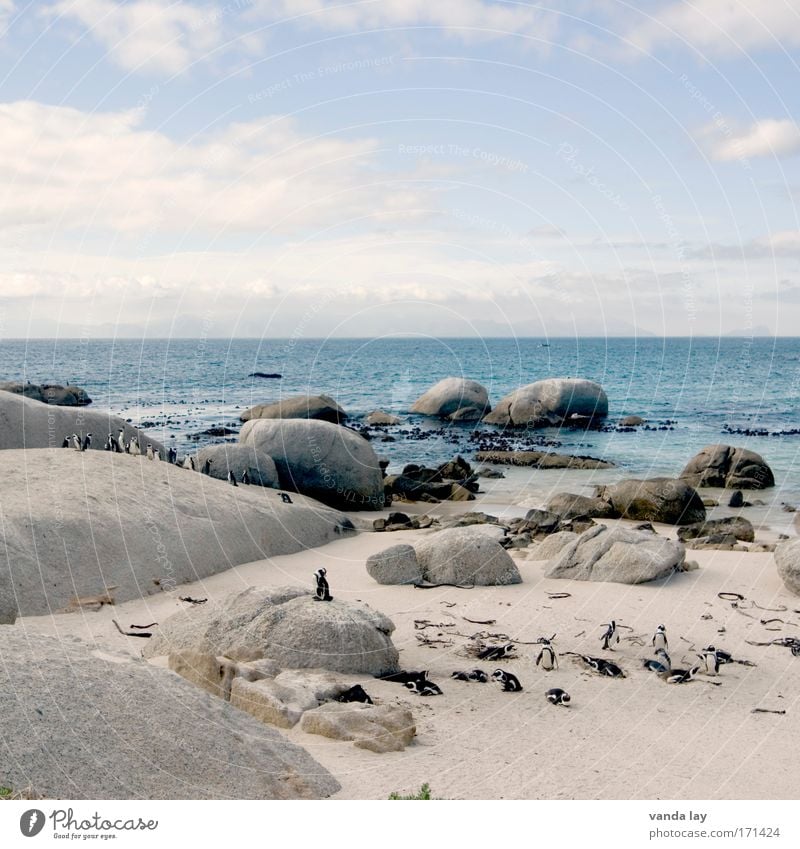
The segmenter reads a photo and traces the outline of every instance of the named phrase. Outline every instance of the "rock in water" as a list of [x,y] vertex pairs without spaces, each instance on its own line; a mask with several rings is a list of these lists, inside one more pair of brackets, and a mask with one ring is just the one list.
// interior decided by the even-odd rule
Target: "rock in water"
[[358,434],[342,426],[323,421],[254,419],[245,423],[240,434],[240,442],[272,457],[275,463],[282,488],[302,493],[332,505],[352,509],[381,509],[385,503],[384,482],[377,456],[369,443]]
[[535,382],[519,388],[499,401],[494,410],[482,419],[487,423],[513,427],[526,427],[531,428],[551,426],[567,422],[574,417],[590,419],[604,418],[608,413],[608,397],[599,384],[588,380],[579,379],[553,378]]
[[550,563],[545,572],[545,577],[590,581],[604,581],[628,584],[637,584],[665,577],[682,568],[685,558],[685,548],[682,543],[673,541],[646,531],[641,531],[620,527],[610,528],[604,525],[599,525],[586,531],[575,540],[567,544]]
[[367,424],[372,425],[388,426],[400,424],[400,418],[391,414],[379,410],[375,410],[368,414],[365,420]]
[[778,573],[786,587],[795,594],[800,595],[800,538],[784,542],[777,547],[774,554]]
[[61,406],[86,406],[92,403],[92,400],[84,389],[76,386],[64,386],[56,384],[44,384],[40,385],[28,383],[14,382],[1,382],[0,391],[5,391],[21,395],[43,403]]
[[479,382],[462,378],[450,377],[442,380],[429,389],[414,402],[410,412],[448,419],[467,421],[477,421],[491,409],[487,391]]
[[690,524],[704,521],[706,516],[705,506],[696,491],[685,480],[666,478],[652,478],[647,480],[628,479],[612,485],[597,487],[597,495],[600,499],[609,502],[618,515],[624,518],[671,524]]
[[3,730],[4,755],[0,762],[0,785],[21,789],[28,786],[47,799],[314,799],[327,797],[339,789],[339,783],[301,748],[249,716],[167,670],[136,660],[118,658],[116,663],[98,657],[87,644],[33,633],[13,625],[0,628],[0,726]]
[[246,470],[250,484],[273,488],[280,488],[279,478],[274,461],[270,456],[259,451],[255,446],[236,443],[225,443],[201,448],[195,458],[195,469],[203,469],[207,460],[211,460],[210,476],[222,480],[228,480],[229,472],[233,472],[238,482],[242,481],[243,476]]
[[0,601],[9,596],[18,600],[20,615],[45,615],[64,607],[75,597],[102,594],[113,585],[117,603],[174,588],[178,584],[199,580],[241,564],[324,544],[354,531],[351,521],[341,513],[298,497],[291,506],[284,506],[276,492],[248,487],[238,487],[165,463],[151,463],[144,458],[99,451],[77,452],[58,448],[50,450],[0,451],[0,501],[3,507],[4,546],[0,546]]
[[681,478],[685,479],[694,486],[705,487],[721,487],[731,489],[765,489],[775,485],[773,473],[766,461],[758,454],[747,449],[725,445],[710,445],[705,447],[694,457],[689,462],[681,473]]
[[503,585],[521,583],[521,578],[515,563],[505,549],[481,530],[482,526],[445,529],[435,533],[416,545],[417,558],[426,581],[436,584],[476,585],[483,586]]
[[300,587],[250,588],[227,597],[217,604],[207,604],[178,612],[161,623],[159,630],[143,649],[147,657],[166,655],[185,649],[239,658],[268,658],[287,668],[318,668],[340,672],[379,675],[397,671],[398,654],[390,638],[395,626],[386,616],[364,604],[344,602],[336,598],[336,585],[331,587],[334,600],[327,603],[317,602],[308,590]]
[[424,580],[415,550],[411,545],[399,544],[371,555],[367,558],[366,565],[367,572],[377,583],[386,585],[409,584],[417,583]]
[[279,401],[257,405],[247,410],[240,415],[240,420],[246,422],[252,419],[310,419],[326,421],[336,424],[343,422],[349,417],[334,399],[326,395],[309,396],[301,395],[284,398]]

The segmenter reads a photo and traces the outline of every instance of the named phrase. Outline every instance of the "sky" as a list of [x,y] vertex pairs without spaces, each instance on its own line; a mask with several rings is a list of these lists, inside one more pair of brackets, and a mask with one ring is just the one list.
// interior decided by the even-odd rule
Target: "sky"
[[354,337],[417,333],[437,336],[800,335],[800,67],[800,6],[793,0],[638,0],[515,0],[175,0],[0,0],[0,338],[65,336]]

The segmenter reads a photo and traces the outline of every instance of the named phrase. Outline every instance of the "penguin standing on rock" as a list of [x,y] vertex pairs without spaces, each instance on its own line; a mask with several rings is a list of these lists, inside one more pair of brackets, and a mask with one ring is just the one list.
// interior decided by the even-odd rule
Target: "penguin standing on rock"
[[554,688],[549,690],[545,693],[545,697],[551,704],[556,705],[569,706],[571,699],[567,692],[560,688]]
[[316,582],[316,589],[315,600],[322,601],[332,601],[333,597],[330,595],[328,582],[326,577],[327,571],[325,568],[319,568],[314,574]]
[[73,449],[80,451],[81,449],[81,441],[77,434],[73,433],[71,437],[71,444]]
[[154,458],[154,450],[152,444],[148,443],[146,449],[146,456],[148,460],[153,460]]
[[491,676],[493,680],[501,684],[504,692],[521,692],[523,688],[518,679],[514,674],[498,669]]
[[619,644],[620,640],[617,630],[617,626],[615,620],[611,620],[608,624],[604,626],[607,629],[601,638],[603,644],[602,649],[612,651],[611,642]]
[[137,437],[133,436],[129,442],[127,447],[127,451],[130,455],[135,456],[141,456],[141,451]]
[[69,437],[65,437],[62,443],[61,447],[64,448],[69,448],[70,446],[70,439]]
[[91,443],[93,435],[91,432],[87,433],[83,440],[82,447],[81,445],[81,450],[84,451],[88,450],[91,446]]
[[656,628],[651,641],[654,649],[657,653],[659,650],[668,651],[668,643],[665,626],[662,624]]
[[204,463],[202,469],[202,474],[207,475],[211,475],[211,469],[212,461],[209,457]]
[[184,458],[182,465],[183,465],[183,468],[195,471],[195,462],[192,456],[187,454]]
[[250,484],[250,480],[249,476],[248,471],[249,470],[245,469],[242,475],[242,477],[241,481],[243,485],[248,485]]
[[177,462],[177,449],[173,446],[169,448],[168,455],[168,463],[175,465]]
[[554,634],[552,638],[540,637],[536,643],[543,645],[536,660],[536,665],[539,666],[540,664],[545,671],[552,671],[558,667],[558,662],[556,653],[552,645],[552,641],[555,637]]
[[126,448],[124,440],[124,427],[120,427],[117,436],[115,440],[115,451],[118,453],[126,453]]
[[280,493],[283,503],[291,504],[293,503],[291,498],[287,493],[283,492]]
[[104,448],[104,450],[113,452],[115,450],[114,446],[114,442],[112,433],[108,433],[106,442]]
[[229,470],[228,475],[228,481],[231,485],[236,486],[238,486],[235,475],[233,471],[234,470]]

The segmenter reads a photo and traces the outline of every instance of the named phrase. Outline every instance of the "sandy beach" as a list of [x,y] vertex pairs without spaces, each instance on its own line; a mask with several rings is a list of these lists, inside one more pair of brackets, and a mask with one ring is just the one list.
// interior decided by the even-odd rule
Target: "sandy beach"
[[[536,559],[536,545],[510,552],[524,581],[514,586],[428,589],[377,585],[364,569],[367,556],[399,542],[415,542],[437,531],[429,529],[380,533],[364,532],[317,548],[249,563],[164,593],[91,612],[22,618],[17,628],[89,641],[99,660],[123,662],[141,653],[141,642],[119,634],[112,623],[158,622],[184,606],[178,596],[207,597],[210,603],[247,586],[313,585],[312,572],[325,566],[335,598],[365,603],[389,616],[397,628],[393,635],[403,669],[426,669],[445,694],[429,698],[414,696],[401,686],[359,675],[349,676],[379,703],[402,705],[412,709],[418,736],[405,751],[377,754],[293,728],[280,731],[329,770],[342,785],[335,799],[385,799],[392,792],[413,793],[426,781],[436,797],[450,799],[787,799],[795,797],[799,781],[795,754],[800,738],[795,716],[800,692],[796,658],[785,647],[748,645],[800,633],[800,600],[787,591],[777,574],[773,553],[705,550],[686,552],[700,568],[647,584],[629,585],[544,579],[544,563]],[[577,492],[603,473],[511,471],[502,480],[486,480],[475,502],[428,505],[394,504],[393,508],[443,517],[480,509],[509,518],[543,502],[542,494],[553,486]],[[716,679],[701,676],[686,685],[668,685],[642,668],[655,626],[665,623],[674,667],[696,664],[696,652],[710,643],[756,665],[726,664]],[[555,649],[613,657],[629,676],[623,680],[606,679],[584,670],[571,656],[560,656],[558,670],[545,672],[535,666],[537,637],[556,634]],[[499,664],[477,662],[465,652],[471,636],[483,631],[516,640],[518,657]],[[453,671],[477,666],[490,673],[499,665],[515,673],[525,689],[520,693],[505,693],[496,685],[451,681]],[[620,624],[621,641],[613,653],[599,652],[603,625],[613,618]],[[550,687],[561,687],[572,695],[570,708],[554,707],[543,696]],[[773,541],[779,529],[758,530],[755,541]],[[719,592],[743,595],[737,603],[718,598]],[[673,537],[676,528],[656,525],[658,533]],[[570,593],[568,598],[551,599],[548,593]],[[755,708],[787,712],[753,714]],[[426,646],[420,636],[439,641]]]

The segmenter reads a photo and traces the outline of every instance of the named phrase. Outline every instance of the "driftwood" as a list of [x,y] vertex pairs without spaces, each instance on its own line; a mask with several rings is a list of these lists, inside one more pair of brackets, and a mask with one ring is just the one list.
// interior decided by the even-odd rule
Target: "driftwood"
[[120,633],[125,636],[141,638],[148,638],[152,637],[152,633],[148,632],[138,631],[124,631],[117,622],[114,618],[112,621],[115,626]]
[[62,612],[68,613],[86,608],[98,611],[105,605],[115,606],[115,599],[112,593],[119,587],[116,586],[107,587],[106,592],[92,596],[76,597],[71,600]]

